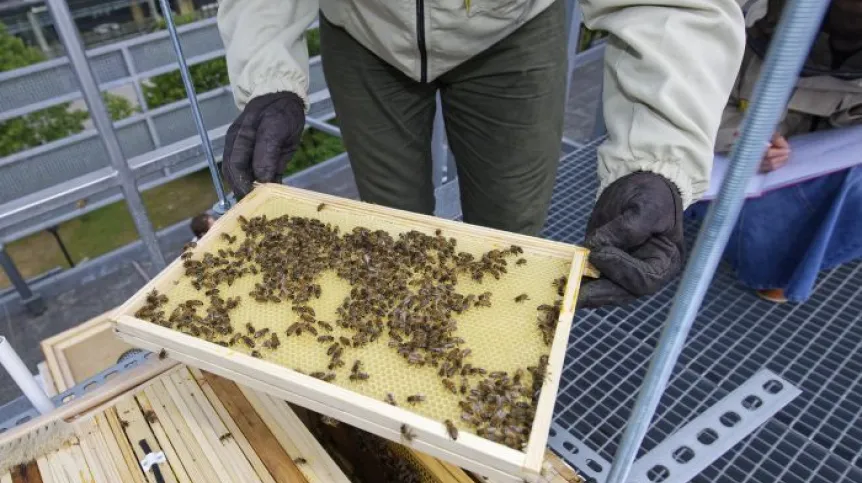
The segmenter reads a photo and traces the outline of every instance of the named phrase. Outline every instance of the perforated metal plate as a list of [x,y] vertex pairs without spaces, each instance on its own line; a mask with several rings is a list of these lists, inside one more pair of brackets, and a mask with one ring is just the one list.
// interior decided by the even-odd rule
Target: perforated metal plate
[[[781,412],[692,480],[696,482],[796,482],[837,483],[862,481],[862,318],[862,264],[856,262],[822,273],[812,297],[804,304],[775,305],[761,300],[738,283],[726,266],[719,268],[641,450],[641,456],[765,367],[804,391]],[[626,307],[580,312],[573,327],[555,415],[555,425],[611,462],[675,290],[674,283],[656,295]],[[596,194],[595,148],[602,140],[596,140],[562,160],[545,235],[556,240],[580,243]],[[695,223],[687,228],[687,239],[692,242],[698,227]]]

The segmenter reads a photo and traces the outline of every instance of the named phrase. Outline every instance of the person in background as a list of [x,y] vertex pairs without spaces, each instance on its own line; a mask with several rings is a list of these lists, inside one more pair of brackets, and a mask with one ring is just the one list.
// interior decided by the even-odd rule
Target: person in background
[[[810,296],[819,272],[862,257],[862,165],[773,191],[746,201],[724,255],[742,283],[755,290],[760,297],[775,302],[803,302]],[[862,124],[862,0],[833,0],[819,34],[812,47],[785,114],[764,155],[760,168],[763,173],[781,169],[786,164],[793,149],[793,136],[818,130],[837,129]],[[750,27],[747,32],[747,46],[740,73],[723,117],[717,138],[716,152],[730,152],[760,70],[765,53],[785,0],[761,0],[749,10],[746,20]],[[703,203],[691,208],[689,216],[702,217],[706,210]],[[817,163],[816,159],[803,161]]]
[[[360,195],[364,201],[425,214],[433,214],[431,135],[439,92],[448,142],[456,160],[464,222],[515,232],[537,235],[545,223],[559,159],[566,90],[567,39],[566,8],[564,0],[294,0],[221,0],[217,17],[234,96],[241,113],[226,132],[223,171],[238,198],[250,192],[254,181],[277,182],[300,140],[308,107],[309,64],[304,32],[318,17],[323,69]],[[579,293],[580,308],[623,303],[656,291],[680,271],[683,258],[683,210],[707,189],[716,130],[743,53],[744,28],[741,10],[734,0],[581,0],[586,27],[610,33],[604,60],[604,107],[608,139],[598,151],[599,196],[588,226],[584,244],[591,249],[590,261],[603,273],[602,278],[583,284]]]
[[216,221],[215,217],[207,213],[202,213],[192,218],[190,222],[190,227],[194,235],[194,239],[191,241],[197,241],[206,234]]

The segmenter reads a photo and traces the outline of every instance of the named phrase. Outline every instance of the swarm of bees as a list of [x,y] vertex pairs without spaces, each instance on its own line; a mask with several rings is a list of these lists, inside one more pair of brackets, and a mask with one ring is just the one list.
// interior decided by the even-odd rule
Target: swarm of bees
[[[265,359],[267,352],[280,349],[279,335],[267,328],[257,329],[251,323],[234,321],[231,314],[241,304],[241,297],[222,298],[221,291],[248,275],[259,279],[247,296],[259,304],[288,304],[297,318],[281,335],[289,338],[309,336],[323,347],[329,359],[326,369],[309,374],[330,383],[337,377],[334,371],[345,365],[344,354],[388,336],[388,345],[412,367],[433,367],[448,392],[461,398],[461,425],[473,427],[479,435],[520,450],[526,443],[547,362],[526,370],[532,377],[532,385],[525,381],[523,368],[511,376],[501,371],[489,372],[468,362],[471,351],[458,333],[457,315],[493,306],[493,293],[463,294],[456,289],[459,278],[481,282],[487,278],[500,279],[511,266],[526,265],[521,246],[490,250],[480,256],[457,251],[457,242],[438,229],[433,236],[415,230],[394,235],[384,231],[358,227],[343,235],[338,228],[317,219],[285,216],[237,217],[244,236],[220,234],[227,247],[195,256],[190,245],[182,255],[184,274],[202,297],[180,303],[168,314],[165,310],[168,298],[153,289],[134,316],[226,347],[243,346],[252,356]],[[322,288],[318,281],[324,272],[333,272],[351,285],[351,290],[336,310],[336,318],[330,322],[319,320],[310,302],[321,297]],[[562,303],[539,305],[537,325],[543,340],[548,346],[553,339]],[[350,368],[349,381],[367,381],[370,377],[357,359]],[[407,395],[406,402],[412,405],[423,403],[424,394]],[[457,428],[451,420],[444,422],[449,435],[456,440]],[[561,296],[567,283],[564,277],[553,282],[556,290]],[[513,300],[519,304],[531,299],[525,292]],[[394,395],[388,393],[385,402],[396,406]],[[343,335],[330,334],[337,326]]]

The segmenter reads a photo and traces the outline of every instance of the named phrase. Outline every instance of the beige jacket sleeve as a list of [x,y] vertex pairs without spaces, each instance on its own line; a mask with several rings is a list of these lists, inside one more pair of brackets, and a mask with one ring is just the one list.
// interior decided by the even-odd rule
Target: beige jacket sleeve
[[318,0],[220,0],[218,12],[218,25],[226,51],[229,77],[233,87],[235,100],[241,110],[251,98],[264,94],[282,91],[293,92],[300,96],[308,109],[307,91],[309,82],[308,75],[308,55],[304,32],[315,20],[318,10]]
[[609,139],[598,149],[598,169],[601,190],[617,179],[635,171],[651,171],[665,176],[679,188],[685,207],[699,199],[708,187],[714,144],[721,117],[741,62],[744,46],[744,22],[742,12],[736,0],[581,0],[585,21],[588,28],[607,31],[611,34],[605,54],[604,81],[604,110]]

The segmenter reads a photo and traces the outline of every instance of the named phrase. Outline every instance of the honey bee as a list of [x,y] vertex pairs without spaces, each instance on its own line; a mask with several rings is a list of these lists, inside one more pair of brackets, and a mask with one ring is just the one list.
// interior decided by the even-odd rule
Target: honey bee
[[351,342],[349,338],[342,336],[340,336],[339,339],[342,345],[349,347],[351,344]]
[[317,212],[321,212],[326,206],[326,204],[325,203],[321,203],[316,207]]
[[460,386],[459,391],[462,395],[466,394],[468,388],[468,384],[467,379],[462,377],[462,381]]
[[322,379],[326,376],[326,373],[322,371],[318,371],[308,374],[312,377],[323,380]]
[[553,281],[553,286],[557,289],[557,293],[559,296],[563,296],[567,282],[567,276],[561,276],[561,277]]
[[235,333],[228,342],[228,345],[233,346],[242,336],[243,335],[239,333]]
[[451,420],[447,419],[444,423],[446,430],[449,436],[452,440],[457,440],[458,436],[458,429]]
[[334,380],[336,378],[336,374],[331,372],[329,373],[328,373],[321,379],[326,382],[330,382]]
[[334,337],[330,335],[322,335],[317,338],[317,342],[324,343],[328,342],[332,342],[334,339]]
[[301,457],[298,457],[294,459],[293,462],[298,465],[302,465],[307,463],[307,461],[305,458]]
[[403,439],[408,442],[412,442],[415,437],[415,434],[410,427],[403,423],[400,428],[400,432]]
[[254,332],[253,337],[257,339],[265,336],[271,330],[268,328],[264,328]]
[[340,346],[339,345],[337,342],[329,346],[329,348],[327,350],[327,355],[332,356]]
[[255,348],[255,342],[249,337],[244,335],[240,337],[242,338],[241,339],[246,346],[250,348]]
[[161,349],[158,355],[158,358],[161,360],[165,359],[167,356],[167,352],[165,348]]
[[514,300],[517,303],[519,303],[529,300],[529,296],[525,293],[522,294],[517,296]]
[[330,332],[333,331],[333,326],[327,322],[318,320],[317,324],[324,329]]
[[262,358],[262,356],[260,352],[256,350],[253,350],[250,355],[253,357],[258,358]]
[[219,437],[220,442],[224,442],[231,438],[232,436],[233,435],[229,432],[225,433],[220,436]]
[[351,370],[351,372],[355,373],[358,372],[361,366],[361,361],[357,359],[353,364]]
[[448,390],[454,394],[457,394],[457,387],[455,383],[452,380],[448,379],[443,379],[442,382],[444,386]]
[[392,393],[387,393],[385,400],[385,402],[391,405],[396,406],[397,406],[397,403]]
[[350,375],[350,380],[353,381],[362,381],[366,380],[370,377],[367,373],[361,372],[357,372]]
[[280,341],[275,333],[272,333],[270,339],[264,342],[263,345],[264,347],[272,349],[277,349],[280,345]]
[[149,424],[153,424],[157,422],[158,420],[157,416],[153,410],[147,410],[143,413],[146,420]]
[[256,331],[255,327],[250,323],[246,323],[246,325],[245,326],[249,335],[254,334]]
[[425,401],[426,397],[424,395],[420,394],[416,394],[407,397],[407,402],[413,404],[417,404]]
[[326,416],[321,416],[321,421],[325,424],[330,426],[335,427],[339,426],[339,422],[336,420],[330,417]]

